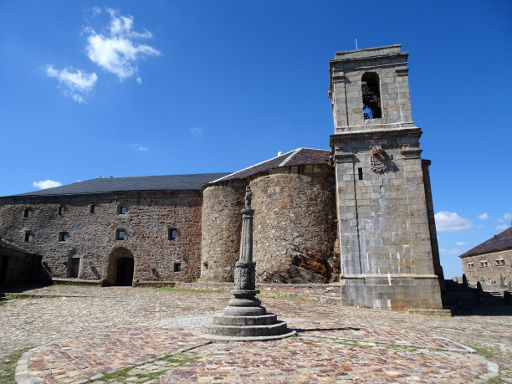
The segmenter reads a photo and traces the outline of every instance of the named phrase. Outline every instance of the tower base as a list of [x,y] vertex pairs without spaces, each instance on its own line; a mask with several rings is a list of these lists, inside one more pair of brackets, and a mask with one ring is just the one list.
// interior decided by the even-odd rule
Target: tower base
[[442,309],[442,305],[439,282],[437,275],[394,275],[391,274],[387,275],[343,275],[340,280],[341,282],[341,296],[343,304],[358,307],[393,310],[424,309]]

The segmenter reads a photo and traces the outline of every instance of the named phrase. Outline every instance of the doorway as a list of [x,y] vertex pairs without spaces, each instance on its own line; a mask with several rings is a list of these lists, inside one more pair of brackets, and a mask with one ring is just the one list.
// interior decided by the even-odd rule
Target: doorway
[[124,248],[117,248],[110,254],[109,258],[107,280],[108,285],[131,286],[133,281],[134,273],[134,269],[135,265],[134,258],[131,252]]
[[133,258],[126,257],[122,257],[117,260],[116,277],[116,285],[127,286],[132,286],[134,267],[134,262]]

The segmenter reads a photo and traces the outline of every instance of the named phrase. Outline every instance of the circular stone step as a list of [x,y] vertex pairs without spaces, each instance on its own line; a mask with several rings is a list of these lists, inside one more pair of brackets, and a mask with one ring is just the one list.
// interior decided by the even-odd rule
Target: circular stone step
[[208,325],[204,328],[205,334],[224,336],[259,337],[262,336],[273,336],[287,333],[287,327],[286,323],[282,321],[278,321],[277,323],[268,325],[235,326],[231,325],[224,325],[212,324]]
[[229,316],[261,316],[266,314],[266,310],[264,307],[260,306],[251,306],[247,307],[233,306],[229,306],[228,304],[228,306],[224,308],[223,313],[224,315]]
[[207,334],[200,334],[197,336],[207,339],[222,342],[252,342],[261,341],[276,340],[286,338],[295,335],[297,331],[291,330],[287,330],[287,332],[279,335],[261,336],[227,336]]
[[213,320],[213,324],[221,325],[236,326],[268,325],[275,324],[277,321],[277,314],[268,313],[264,315],[256,316],[231,316],[225,315],[221,313],[214,316]]

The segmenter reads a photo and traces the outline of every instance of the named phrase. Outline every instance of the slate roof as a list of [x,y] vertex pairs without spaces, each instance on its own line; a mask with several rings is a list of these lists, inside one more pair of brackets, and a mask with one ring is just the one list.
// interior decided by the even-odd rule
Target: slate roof
[[323,150],[306,148],[298,148],[294,150],[241,170],[235,172],[215,180],[211,183],[246,178],[258,173],[281,167],[295,166],[300,165],[323,164],[329,163],[331,151],[327,150]]
[[15,195],[13,196],[54,196],[69,195],[92,194],[98,194],[114,192],[139,191],[165,191],[188,190],[200,190],[202,186],[229,173],[210,173],[206,174],[169,175],[153,176],[129,177],[118,177],[98,178],[56,187]]
[[510,249],[512,249],[512,227],[511,227],[496,235],[473,248],[458,257],[462,258],[494,252],[498,252]]

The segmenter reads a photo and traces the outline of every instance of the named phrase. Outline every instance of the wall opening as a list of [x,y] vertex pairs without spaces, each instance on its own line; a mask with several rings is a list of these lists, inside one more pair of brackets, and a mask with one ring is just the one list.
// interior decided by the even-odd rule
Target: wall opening
[[6,282],[7,280],[7,275],[9,264],[9,257],[8,255],[0,254],[0,283]]
[[117,248],[110,254],[107,275],[107,283],[110,285],[131,286],[133,281],[134,273],[135,262],[133,254],[128,250],[124,248]]
[[33,235],[34,234],[30,231],[26,231],[25,233],[24,240],[26,242],[28,242],[32,241]]
[[69,233],[67,232],[60,232],[59,235],[59,242],[62,242],[67,240],[69,236]]
[[362,77],[361,81],[362,87],[363,105],[363,109],[364,119],[370,119],[381,118],[382,116],[380,93],[380,82],[378,74],[374,72],[366,72]]
[[68,274],[68,277],[73,278],[78,278],[79,274],[80,262],[80,258],[76,257],[70,259]]
[[125,240],[126,236],[126,231],[123,229],[119,229],[117,230],[116,231],[116,240]]

